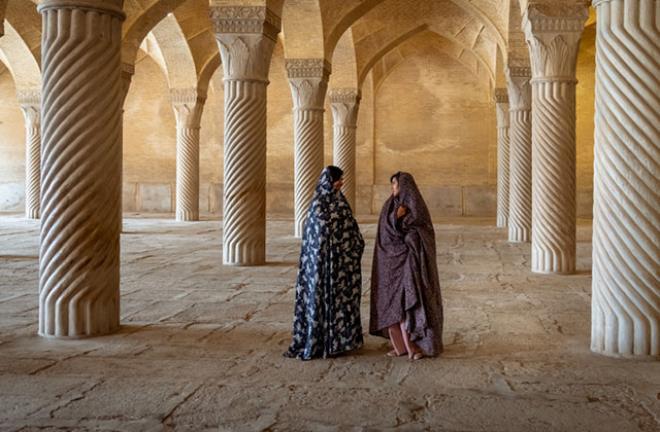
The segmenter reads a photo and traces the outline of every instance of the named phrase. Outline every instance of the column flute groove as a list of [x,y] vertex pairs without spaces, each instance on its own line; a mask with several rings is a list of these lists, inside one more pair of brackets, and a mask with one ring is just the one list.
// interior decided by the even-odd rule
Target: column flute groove
[[594,352],[612,356],[657,357],[660,353],[660,293],[658,273],[660,266],[659,200],[660,180],[660,135],[658,129],[660,106],[660,67],[658,61],[660,50],[657,41],[660,36],[654,24],[658,17],[657,5],[653,0],[593,1],[598,14],[596,44],[596,102],[594,164],[594,189],[592,315],[591,348]]
[[341,190],[355,213],[356,207],[356,190],[357,186],[356,171],[356,144],[357,121],[360,99],[360,92],[355,88],[340,88],[332,90],[330,96],[333,115],[333,153],[334,165],[340,167],[344,172],[344,184]]
[[197,89],[191,88],[187,89],[171,89],[172,102],[176,118],[177,128],[176,179],[176,221],[199,221],[199,146],[201,119],[205,96],[199,95]]
[[295,182],[294,187],[294,212],[295,218],[294,233],[297,238],[302,237],[306,217],[309,205],[312,198],[318,177],[323,168],[324,144],[324,104],[330,68],[325,59],[286,59],[286,67],[294,104],[294,144],[295,148],[294,169]]
[[580,39],[588,13],[586,4],[554,5],[533,4],[528,7],[523,16],[523,23],[532,66],[532,105],[533,111],[532,150],[532,271],[539,273],[571,274],[575,272],[576,258],[576,171],[575,108],[576,64]]
[[509,199],[508,238],[510,242],[529,242],[531,234],[532,209],[531,196],[532,171],[531,162],[532,155],[531,140],[532,121],[531,116],[531,88],[530,84],[531,72],[530,67],[509,67],[507,71],[510,122],[509,133],[510,137],[509,184]]
[[510,121],[509,114],[508,91],[504,88],[497,88],[495,92],[496,111],[497,119],[498,145],[497,157],[498,161],[497,200],[497,227],[504,228],[508,226],[509,208],[509,184],[510,170],[509,166],[510,154],[509,127]]
[[25,214],[28,219],[38,219],[40,216],[40,179],[41,171],[40,167],[41,159],[41,133],[40,129],[41,121],[40,94],[39,90],[20,90],[18,93],[18,100],[25,119],[26,143],[25,161],[26,169],[25,192]]
[[211,16],[222,59],[225,91],[224,98],[224,176],[223,207],[223,264],[228,265],[259,265],[265,263],[266,219],[266,148],[267,90],[270,61],[280,27],[280,18],[265,6],[219,6],[211,8]]
[[124,18],[121,0],[108,0],[101,5],[87,1],[44,0],[38,6],[43,19],[42,48],[43,79],[42,90],[42,148],[40,266],[39,285],[39,333],[44,336],[77,337],[107,334],[119,328],[119,250],[122,152],[120,59],[121,23]]

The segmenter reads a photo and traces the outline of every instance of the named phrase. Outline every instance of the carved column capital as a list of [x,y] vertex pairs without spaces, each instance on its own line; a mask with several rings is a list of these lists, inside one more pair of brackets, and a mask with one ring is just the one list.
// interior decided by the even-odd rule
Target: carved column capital
[[357,117],[361,95],[358,89],[352,88],[337,88],[330,91],[330,98],[335,126],[350,127],[357,128]]
[[531,110],[531,98],[532,94],[530,82],[531,78],[531,68],[527,67],[508,67],[505,72],[507,79],[510,110]]
[[38,5],[37,9],[41,14],[50,9],[63,9],[80,10],[88,12],[95,12],[114,16],[122,21],[126,18],[123,8],[124,0],[42,0]]
[[575,71],[580,39],[588,14],[588,3],[554,4],[531,3],[523,15],[523,27],[526,39],[530,49],[530,56],[533,78],[538,79],[550,78],[554,79],[575,80]]
[[506,88],[495,88],[495,96],[497,125],[498,128],[509,128],[509,101],[508,92]]
[[250,80],[267,82],[271,56],[281,25],[281,19],[265,6],[219,6],[212,7],[210,16],[214,26],[214,30],[221,54],[225,80]]
[[310,109],[323,110],[324,103],[330,71],[330,66],[324,59],[316,58],[309,59],[286,59],[285,65],[287,72],[294,102],[294,109]]
[[494,92],[494,100],[496,104],[503,103],[508,104],[509,102],[508,90],[505,88],[496,88]]
[[195,88],[177,88],[175,89],[170,89],[170,98],[176,119],[177,127],[200,129],[202,111],[206,99],[206,95],[202,94]]
[[228,6],[216,6],[211,8],[210,17],[213,23],[215,34],[262,34],[275,41],[281,28],[281,18],[265,6],[251,6],[232,5]]
[[40,105],[41,101],[41,92],[37,89],[23,89],[17,91],[17,99],[24,116],[27,127],[40,124],[40,113],[41,109]]

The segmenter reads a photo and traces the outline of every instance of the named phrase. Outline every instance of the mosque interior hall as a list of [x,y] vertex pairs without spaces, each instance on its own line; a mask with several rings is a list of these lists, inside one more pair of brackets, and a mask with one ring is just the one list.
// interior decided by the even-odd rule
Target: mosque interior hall
[[[408,431],[505,432],[552,431],[651,432],[660,430],[660,4],[655,0],[0,0],[0,431]],[[342,192],[364,240],[359,315],[365,342],[360,349],[304,362],[283,356],[290,344],[306,223],[322,170],[331,164],[343,170]],[[433,222],[437,271],[442,298],[444,352],[418,360],[389,356],[390,341],[369,333],[380,215],[393,193],[392,175],[401,172],[413,176]]]

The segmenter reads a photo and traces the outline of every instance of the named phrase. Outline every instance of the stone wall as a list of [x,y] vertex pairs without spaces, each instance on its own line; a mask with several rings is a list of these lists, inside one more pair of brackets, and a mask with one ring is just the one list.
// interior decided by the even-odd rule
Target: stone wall
[[377,89],[375,105],[375,152],[374,159],[375,181],[373,210],[378,211],[383,200],[388,195],[390,174],[400,170],[412,173],[421,189],[433,214],[444,216],[461,216],[465,215],[494,216],[496,208],[496,127],[494,103],[491,99],[489,84],[479,79],[455,59],[431,49],[430,44],[428,50],[417,50],[394,68]]
[[15,87],[11,76],[5,68],[4,73],[0,74],[0,211],[23,211],[25,203],[25,144],[24,119],[17,101]]
[[[496,138],[495,111],[488,84],[480,81],[453,58],[435,53],[424,54],[423,46],[392,70],[387,78],[375,88],[369,75],[363,86],[357,133],[357,214],[377,213],[389,192],[388,177],[397,170],[407,170],[414,174],[435,216],[481,216],[494,217],[496,208]],[[125,107],[124,136],[124,209],[131,212],[174,212],[176,120],[169,101],[167,80],[157,63],[141,53]],[[273,56],[268,94],[268,129],[267,208],[270,215],[293,217],[293,142],[291,94],[286,76],[282,44],[278,42]],[[23,118],[17,102],[11,75],[5,69],[0,78],[0,211],[22,211],[24,204],[24,139]],[[593,161],[594,31],[592,26],[586,29],[578,63],[577,113],[578,217],[591,217]],[[202,120],[200,151],[200,210],[202,214],[222,214],[223,88],[220,68],[212,78]],[[325,144],[325,163],[332,163],[332,119],[329,103],[326,99]]]
[[593,205],[594,147],[595,85],[595,40],[596,26],[593,24],[586,27],[582,35],[581,48],[578,56],[576,73],[578,82],[576,89],[576,115],[577,119],[576,126],[577,162],[576,169],[577,175],[576,179],[577,189],[577,217],[591,218]]

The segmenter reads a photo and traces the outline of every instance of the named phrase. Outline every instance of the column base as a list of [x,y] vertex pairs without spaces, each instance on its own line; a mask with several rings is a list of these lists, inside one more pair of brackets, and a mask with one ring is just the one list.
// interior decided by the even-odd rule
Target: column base
[[651,362],[660,361],[660,355],[655,355],[641,354],[637,355],[628,353],[622,353],[614,351],[600,350],[593,347],[593,344],[590,349],[593,354],[606,357],[620,359],[625,359],[639,361],[647,361]]
[[176,221],[185,222],[190,222],[199,221],[199,214],[195,212],[189,211],[177,211],[176,214]]
[[514,243],[530,243],[530,230],[522,228],[515,227],[510,225],[509,228],[509,232],[508,241]]

